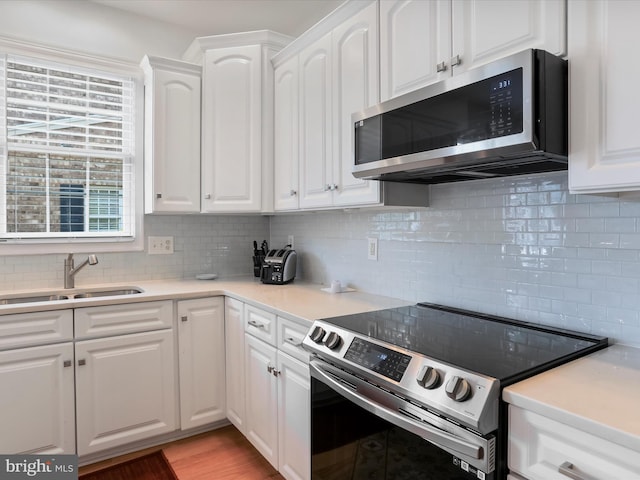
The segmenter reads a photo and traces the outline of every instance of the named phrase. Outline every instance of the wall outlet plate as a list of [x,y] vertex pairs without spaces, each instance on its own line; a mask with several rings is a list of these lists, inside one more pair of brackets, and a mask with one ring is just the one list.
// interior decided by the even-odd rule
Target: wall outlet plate
[[174,254],[174,236],[148,236],[148,254],[152,255],[157,254]]
[[378,261],[378,239],[376,238],[370,237],[368,238],[367,239],[367,258],[370,260]]

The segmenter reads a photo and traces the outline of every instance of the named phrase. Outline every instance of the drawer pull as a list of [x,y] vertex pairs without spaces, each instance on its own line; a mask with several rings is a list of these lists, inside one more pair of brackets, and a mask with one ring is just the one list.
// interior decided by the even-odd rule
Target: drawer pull
[[250,320],[248,321],[249,325],[250,325],[256,328],[265,328],[265,325],[260,323],[253,320]]
[[86,364],[86,360],[84,359],[79,359],[78,361],[78,365],[81,366],[87,365]]
[[63,363],[63,367],[71,367],[72,363],[72,361],[70,360],[65,360]]
[[182,322],[187,322],[188,320],[188,316],[182,316],[181,319]]
[[573,464],[565,460],[558,468],[559,473],[568,477],[574,480],[595,480],[595,477],[593,477],[584,473],[577,472],[574,468]]
[[298,341],[292,337],[286,337],[284,342],[292,345],[295,347],[300,348],[302,347],[302,341]]

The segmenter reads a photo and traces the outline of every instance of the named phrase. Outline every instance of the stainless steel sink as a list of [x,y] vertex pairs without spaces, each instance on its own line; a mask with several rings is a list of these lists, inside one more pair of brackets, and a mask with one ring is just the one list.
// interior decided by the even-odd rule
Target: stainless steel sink
[[52,294],[43,294],[45,295],[22,296],[18,296],[14,297],[10,296],[6,296],[0,297],[0,305],[20,304],[25,303],[45,302],[63,300],[67,300],[70,298],[68,295]]
[[112,296],[129,295],[142,293],[142,290],[135,288],[125,288],[123,289],[111,289],[103,290],[87,291],[79,293],[73,294],[73,298],[77,299],[88,298],[101,297]]
[[0,305],[14,305],[43,302],[91,298],[116,296],[140,294],[144,291],[137,287],[128,287],[114,287],[101,289],[97,289],[58,291],[38,292],[31,294],[9,295],[4,295],[0,296]]

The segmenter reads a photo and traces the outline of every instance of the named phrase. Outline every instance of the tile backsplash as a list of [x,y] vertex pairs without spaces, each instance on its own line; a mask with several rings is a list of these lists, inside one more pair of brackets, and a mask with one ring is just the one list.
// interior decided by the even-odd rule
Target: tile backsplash
[[[171,215],[169,216],[145,216],[145,236],[174,236],[174,255],[149,255],[145,252],[115,253],[98,253],[99,261],[97,265],[85,267],[76,278],[76,288],[94,283],[131,282],[143,280],[192,278],[201,273],[216,273],[223,277],[252,275],[252,240],[269,239],[269,218],[261,216],[244,216]],[[63,267],[65,255],[29,255],[25,256],[0,256],[0,291],[5,292],[14,289],[47,288],[63,288]],[[76,257],[76,264],[85,257],[79,253]]]
[[[608,336],[616,342],[640,346],[640,199],[625,199],[614,196],[573,195],[568,192],[567,173],[547,174],[431,186],[430,207],[417,210],[359,210],[276,216],[271,219],[271,234],[274,244],[285,244],[289,235],[294,235],[295,247],[299,254],[299,275],[307,281],[327,284],[336,279],[359,290],[414,301],[425,301]],[[367,260],[367,237],[378,238],[378,261]]]
[[[76,279],[77,287],[103,282],[133,282],[137,280],[193,278],[198,273],[218,273],[221,277],[252,275],[252,240],[270,239],[273,247],[286,245],[288,235],[292,235],[299,255],[298,279],[325,284],[336,279],[362,291],[414,301],[426,301],[609,336],[613,341],[640,347],[640,198],[568,194],[566,173],[547,174],[431,186],[430,207],[419,209],[358,209],[272,216],[223,216],[195,215],[146,216],[145,235],[174,236],[174,255],[149,255],[145,252],[99,254],[100,264],[85,268]],[[62,287],[64,255],[34,255],[30,256],[0,256],[0,290]],[[368,237],[378,238],[378,261],[366,259]]]

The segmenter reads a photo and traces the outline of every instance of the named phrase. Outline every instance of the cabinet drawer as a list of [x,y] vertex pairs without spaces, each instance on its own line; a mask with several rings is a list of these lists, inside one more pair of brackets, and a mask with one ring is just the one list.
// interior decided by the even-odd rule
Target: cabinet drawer
[[311,325],[304,325],[282,317],[278,317],[277,322],[277,348],[282,351],[307,364],[309,360],[309,353],[302,348],[302,343]]
[[73,339],[73,310],[56,310],[5,315],[0,316],[0,350],[26,346],[61,342]]
[[273,346],[276,346],[276,315],[272,313],[265,311],[251,305],[247,304],[245,308],[244,316],[245,320],[245,332],[246,332],[268,343]]
[[[637,478],[637,464],[638,452],[538,414],[513,406],[509,406],[509,431],[508,462],[510,470],[531,480],[567,480],[567,478],[583,478],[608,480]],[[566,473],[560,473],[564,469]]]
[[157,302],[147,302],[80,308],[75,310],[75,338],[101,337],[171,328],[173,315],[173,301],[159,301]]

